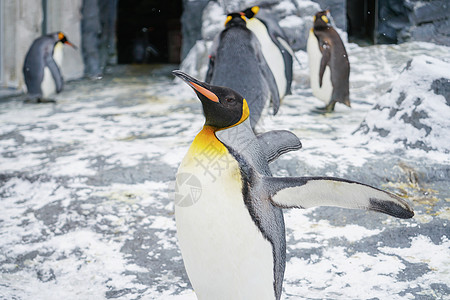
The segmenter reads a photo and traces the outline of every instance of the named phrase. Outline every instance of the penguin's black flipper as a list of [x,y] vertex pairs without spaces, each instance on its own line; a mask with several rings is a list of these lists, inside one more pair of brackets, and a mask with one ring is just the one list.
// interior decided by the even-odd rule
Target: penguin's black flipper
[[267,158],[267,162],[269,163],[273,161],[283,154],[292,151],[300,149],[302,146],[301,142],[296,135],[289,131],[283,130],[277,130],[275,131],[271,131],[257,135],[257,138],[259,143]]
[[318,206],[334,206],[353,209],[365,209],[384,213],[396,217],[406,219],[414,216],[414,212],[407,202],[393,194],[375,188],[367,185],[356,182],[338,178],[326,177],[286,177],[282,178],[272,177],[264,177],[263,180],[268,192],[272,199],[272,203],[276,206],[284,208],[306,208]]
[[263,75],[266,80],[267,83],[272,97],[272,101],[273,115],[276,115],[279,109],[280,105],[280,100],[277,83],[276,82],[273,74],[267,63],[264,58],[262,56],[258,59],[260,59],[260,65],[262,72]]
[[63,78],[59,69],[59,68],[54,60],[52,56],[48,55],[46,58],[46,64],[50,71],[55,82],[56,90],[57,93],[61,92],[63,87]]
[[213,77],[214,68],[215,56],[211,55],[209,57],[209,62],[207,71],[205,79],[206,84],[207,83],[211,83],[212,75]]
[[291,89],[291,87],[293,79],[293,59],[295,58],[299,64],[301,67],[301,65],[292,49],[289,45],[286,39],[283,38],[279,36],[276,40],[278,45],[281,50],[282,48],[282,54],[285,66],[285,70],[286,80],[287,81],[285,95],[290,95],[292,94]]
[[322,82],[325,69],[328,64],[330,60],[331,54],[330,48],[327,42],[323,42],[325,43],[321,46],[322,54],[322,56],[320,65],[319,74],[319,86],[322,87]]
[[205,80],[206,83],[211,83],[212,78],[214,74],[215,59],[217,54],[217,51],[220,44],[221,38],[221,33],[217,34],[213,41],[213,43],[211,46],[210,50],[208,67]]
[[252,45],[255,50],[255,54],[259,64],[259,67],[265,80],[266,80],[271,96],[273,111],[273,116],[278,112],[280,105],[280,100],[277,83],[273,74],[262,53],[261,47],[258,40],[257,40],[256,36],[253,36]]

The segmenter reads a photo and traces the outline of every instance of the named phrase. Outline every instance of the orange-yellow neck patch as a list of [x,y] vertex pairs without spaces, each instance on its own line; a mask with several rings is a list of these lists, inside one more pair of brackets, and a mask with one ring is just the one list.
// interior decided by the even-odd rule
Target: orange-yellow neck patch
[[204,154],[208,155],[212,157],[216,155],[222,155],[228,152],[227,148],[216,138],[215,132],[219,130],[223,130],[240,124],[246,120],[249,116],[250,111],[246,100],[244,99],[241,119],[235,124],[226,128],[219,129],[214,127],[205,125],[202,130],[198,133],[189,149],[189,155],[195,155]]
[[203,155],[207,156],[211,158],[224,154],[228,151],[224,145],[219,141],[215,135],[216,128],[209,126],[205,125],[202,130],[198,133],[189,149],[189,154],[194,156],[199,155]]

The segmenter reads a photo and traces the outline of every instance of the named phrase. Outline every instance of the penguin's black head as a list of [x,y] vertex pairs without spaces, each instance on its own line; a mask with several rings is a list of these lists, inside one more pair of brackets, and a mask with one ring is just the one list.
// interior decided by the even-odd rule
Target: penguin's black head
[[250,19],[254,17],[258,12],[260,8],[259,6],[255,6],[248,8],[243,11],[244,14],[247,19]]
[[225,22],[225,28],[229,28],[233,26],[246,26],[246,22],[245,15],[243,12],[236,13],[235,11],[235,13],[231,13],[227,15],[227,18]]
[[230,88],[211,85],[196,79],[179,70],[176,70],[171,72],[187,83],[192,88],[193,88],[201,102],[202,102],[203,110],[206,120],[205,125],[211,126],[220,129],[234,126],[244,121],[249,115],[249,109],[246,100],[239,94]]
[[72,46],[74,49],[78,49],[77,48],[75,45],[68,41],[67,37],[61,32],[59,32],[57,33],[58,37],[58,42]]
[[314,21],[314,27],[315,29],[326,28],[330,26],[331,26],[329,19],[329,10],[325,10],[327,11],[323,11],[316,13],[313,19]]

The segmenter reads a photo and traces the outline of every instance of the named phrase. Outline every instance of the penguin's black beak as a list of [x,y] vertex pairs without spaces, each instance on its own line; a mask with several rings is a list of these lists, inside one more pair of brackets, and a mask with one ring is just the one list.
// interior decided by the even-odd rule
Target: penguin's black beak
[[79,48],[67,40],[64,42],[64,43],[72,47],[76,50]]
[[66,44],[72,47],[76,50],[78,49],[77,46],[76,46],[69,41],[67,39],[64,35],[63,37],[60,41],[64,44]]
[[179,70],[175,70],[171,73],[184,81],[199,94],[203,95],[203,96],[212,101],[215,102],[219,103],[219,99],[216,94],[213,93],[210,89],[210,85],[206,83],[200,81]]

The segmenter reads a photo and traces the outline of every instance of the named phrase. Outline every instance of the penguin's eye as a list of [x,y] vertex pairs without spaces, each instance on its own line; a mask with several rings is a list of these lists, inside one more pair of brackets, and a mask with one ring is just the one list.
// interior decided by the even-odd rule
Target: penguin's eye
[[235,100],[233,98],[229,97],[225,98],[226,102],[229,103],[233,102]]

